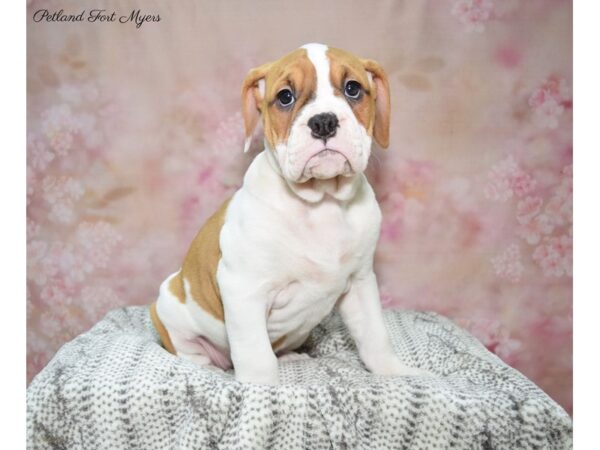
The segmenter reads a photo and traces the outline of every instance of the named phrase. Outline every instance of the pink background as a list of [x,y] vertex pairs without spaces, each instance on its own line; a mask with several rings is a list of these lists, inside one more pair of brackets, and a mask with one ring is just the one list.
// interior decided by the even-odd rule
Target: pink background
[[[572,407],[572,6],[570,1],[555,0],[321,1],[177,1],[45,1],[28,2],[28,193],[27,244],[28,252],[27,343],[29,380],[44,366],[60,346],[95,323],[111,308],[153,302],[162,279],[179,267],[190,240],[206,218],[237,188],[246,167],[261,145],[258,137],[249,156],[242,154],[243,130],[238,104],[241,81],[250,68],[276,58],[307,42],[324,42],[379,61],[388,72],[392,90],[393,112],[390,149],[374,149],[368,174],[383,210],[384,222],[376,262],[384,306],[436,311],[449,316],[475,334],[491,351],[535,381],[571,413]],[[162,21],[137,27],[130,23],[33,23],[32,14],[41,7],[72,14],[101,7],[125,16],[138,7],[146,14],[159,14]]]

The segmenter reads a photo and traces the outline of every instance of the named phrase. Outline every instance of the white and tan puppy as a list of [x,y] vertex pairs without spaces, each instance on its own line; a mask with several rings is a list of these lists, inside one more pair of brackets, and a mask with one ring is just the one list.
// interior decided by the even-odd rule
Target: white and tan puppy
[[368,161],[373,137],[381,147],[388,147],[390,107],[389,87],[385,73],[375,61],[360,59],[344,51],[319,44],[308,44],[275,61],[251,70],[243,83],[242,98],[247,150],[260,116],[264,124],[265,148],[253,161],[246,172],[242,187],[207,221],[194,240],[181,268],[162,283],[158,300],[151,308],[152,319],[168,351],[200,364],[212,364],[225,369],[233,365],[237,379],[244,382],[278,385],[278,356],[286,355],[303,345],[311,330],[336,306],[356,342],[360,356],[368,369],[381,375],[416,375],[424,372],[405,366],[395,355],[384,325],[373,261],[380,228],[381,214],[372,189],[363,173]]

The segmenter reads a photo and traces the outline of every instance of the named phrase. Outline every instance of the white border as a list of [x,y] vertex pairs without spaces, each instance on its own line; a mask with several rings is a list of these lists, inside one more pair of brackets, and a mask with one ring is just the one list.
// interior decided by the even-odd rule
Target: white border
[[598,3],[580,0],[574,3],[574,126],[574,304],[574,438],[574,449],[591,448],[597,444],[597,432],[598,378],[599,348],[598,321],[600,317],[600,293],[598,287],[600,280],[600,266],[598,259],[600,252],[598,236],[600,232],[600,188],[598,181],[600,177],[600,160],[598,156],[600,149],[600,121],[598,111],[600,104],[600,74],[597,47],[600,37],[598,22],[600,11]]
[[2,214],[0,271],[3,275],[5,290],[2,301],[1,314],[3,318],[1,330],[2,356],[2,376],[0,395],[2,399],[2,448],[25,448],[25,389],[26,383],[25,312],[26,301],[25,286],[25,194],[25,156],[26,152],[25,109],[25,24],[25,2],[6,2],[2,7],[0,34],[0,52],[3,62],[0,85],[2,137],[0,172],[0,205]]

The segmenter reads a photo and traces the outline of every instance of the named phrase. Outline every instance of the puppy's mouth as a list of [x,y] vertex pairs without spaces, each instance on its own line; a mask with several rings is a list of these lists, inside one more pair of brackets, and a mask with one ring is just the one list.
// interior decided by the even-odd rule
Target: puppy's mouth
[[344,153],[334,149],[326,148],[317,152],[310,157],[305,164],[301,175],[298,181],[301,182],[306,181],[312,178],[319,179],[330,179],[340,175],[345,176],[351,176],[354,172],[351,163]]

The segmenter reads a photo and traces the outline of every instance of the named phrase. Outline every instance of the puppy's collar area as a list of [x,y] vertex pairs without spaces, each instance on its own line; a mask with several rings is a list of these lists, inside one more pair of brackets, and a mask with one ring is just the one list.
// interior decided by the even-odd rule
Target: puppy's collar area
[[265,141],[265,150],[266,158],[272,170],[280,176],[286,183],[293,193],[309,203],[317,203],[323,200],[327,194],[339,201],[346,202],[354,198],[360,187],[364,181],[364,175],[360,173],[349,177],[339,175],[330,179],[316,179],[312,178],[302,183],[298,183],[291,181],[284,177],[280,165],[268,145]]

